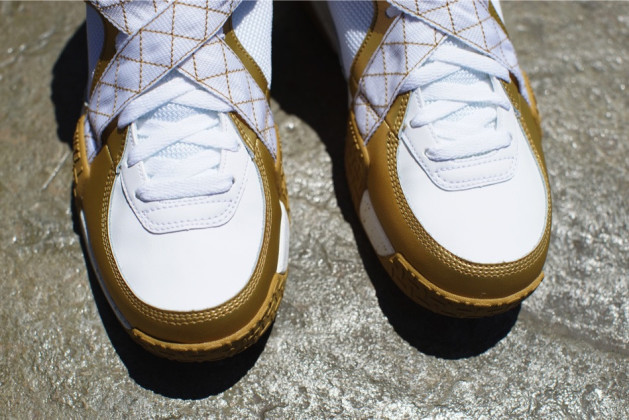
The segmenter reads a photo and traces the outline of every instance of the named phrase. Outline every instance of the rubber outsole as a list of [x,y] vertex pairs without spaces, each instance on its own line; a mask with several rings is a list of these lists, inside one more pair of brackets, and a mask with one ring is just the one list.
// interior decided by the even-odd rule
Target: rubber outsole
[[519,304],[535,290],[541,282],[544,276],[543,272],[524,289],[514,294],[502,298],[486,299],[473,298],[457,295],[444,290],[433,284],[412,267],[401,254],[397,253],[390,256],[379,258],[386,271],[397,285],[410,299],[433,312],[447,316],[459,318],[476,318],[492,316],[505,312]]
[[94,259],[83,215],[77,204],[77,211],[80,216],[81,226],[89,259],[99,284],[109,304],[124,330],[128,333],[133,340],[148,351],[158,356],[173,360],[184,362],[194,362],[215,361],[230,357],[245,350],[259,340],[275,319],[283,294],[288,272],[276,273],[271,281],[271,285],[263,303],[254,317],[243,327],[229,336],[213,341],[198,343],[180,343],[161,340],[131,326],[118,309],[103,283],[98,267]]
[[146,350],[156,355],[173,360],[185,362],[195,362],[214,361],[231,357],[245,350],[258,341],[270,326],[275,318],[283,294],[287,273],[277,273],[271,283],[271,289],[259,311],[244,327],[229,336],[215,341],[200,343],[176,343],[160,340],[134,328],[126,330],[134,341],[141,345]]

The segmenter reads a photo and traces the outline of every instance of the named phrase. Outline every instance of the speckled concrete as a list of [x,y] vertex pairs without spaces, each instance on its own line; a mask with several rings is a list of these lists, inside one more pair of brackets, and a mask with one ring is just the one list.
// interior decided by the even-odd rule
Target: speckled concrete
[[285,165],[293,215],[290,272],[285,297],[272,330],[255,347],[232,359],[215,363],[184,365],[155,358],[134,345],[119,326],[88,269],[71,210],[71,136],[85,82],[83,6],[76,2],[26,3],[0,2],[0,373],[0,417],[39,418],[149,417],[154,418],[234,417],[239,418],[349,417],[514,418],[629,418],[629,366],[629,208],[629,111],[629,3],[504,3],[504,11],[523,67],[528,71],[539,99],[555,206],[553,234],[543,285],[524,304],[504,315],[483,320],[455,320],[434,315],[413,305],[394,287],[376,262],[349,203],[342,165],[346,93],[336,58],[299,4],[276,3],[273,104],[285,149]]

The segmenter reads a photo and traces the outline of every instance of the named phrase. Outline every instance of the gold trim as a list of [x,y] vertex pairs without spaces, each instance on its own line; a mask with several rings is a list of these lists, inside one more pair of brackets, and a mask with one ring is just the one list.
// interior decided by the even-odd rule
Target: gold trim
[[502,29],[507,37],[509,37],[509,35],[506,27],[504,23],[497,12],[492,2],[490,0],[489,2],[489,6],[488,11],[490,15]]

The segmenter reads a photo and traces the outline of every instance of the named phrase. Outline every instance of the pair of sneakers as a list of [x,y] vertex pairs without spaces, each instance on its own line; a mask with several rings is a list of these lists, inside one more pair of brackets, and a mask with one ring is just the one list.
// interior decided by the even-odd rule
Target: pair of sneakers
[[[278,134],[269,105],[272,1],[132,1],[105,0],[88,3],[87,14],[90,74],[86,106],[77,126],[74,142],[74,193],[88,253],[102,289],[122,325],[138,343],[156,354],[179,360],[214,360],[230,356],[252,345],[272,323],[282,295],[288,267],[289,211]],[[484,316],[508,310],[529,295],[540,282],[550,234],[550,189],[541,147],[539,117],[526,75],[520,70],[496,3],[480,0],[460,1],[316,2],[315,9],[332,18],[329,27],[337,42],[351,97],[345,157],[348,182],[355,208],[375,251],[390,276],[411,299],[436,312],[457,317]]]

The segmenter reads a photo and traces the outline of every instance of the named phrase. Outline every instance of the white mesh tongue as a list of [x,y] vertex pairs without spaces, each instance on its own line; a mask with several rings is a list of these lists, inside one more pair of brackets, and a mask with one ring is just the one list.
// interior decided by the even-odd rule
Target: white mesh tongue
[[[444,78],[435,83],[440,83],[444,82],[450,84],[466,86],[479,83],[490,92],[494,92],[489,76],[484,73],[463,68]],[[496,105],[485,104],[482,102],[476,102],[468,105],[444,118],[443,121],[451,122],[455,122],[477,111],[485,109],[489,107],[493,109]],[[442,44],[452,46],[470,51],[474,51],[462,42],[449,36]],[[490,125],[491,129],[495,127],[495,119]],[[427,105],[435,101],[426,101]],[[474,98],[470,98],[472,101]]]
[[[169,124],[177,123],[188,118],[199,114],[210,115],[218,119],[218,116],[212,112],[174,103],[168,103],[145,115],[137,121],[137,134],[139,142],[151,140],[143,128],[146,122],[151,121],[155,122],[157,121]],[[177,160],[185,159],[205,149],[204,147],[198,145],[182,142],[178,142],[162,150],[153,156]],[[154,174],[146,173],[150,177]]]
[[[152,120],[162,121],[168,123],[175,123],[191,116],[196,115],[199,111],[193,108],[182,105],[169,103],[148,114],[140,120],[144,122]],[[155,155],[177,160],[184,159],[204,148],[197,145],[180,142],[167,147]],[[138,136],[140,140],[149,141],[148,136],[142,132],[142,123],[138,120]]]

